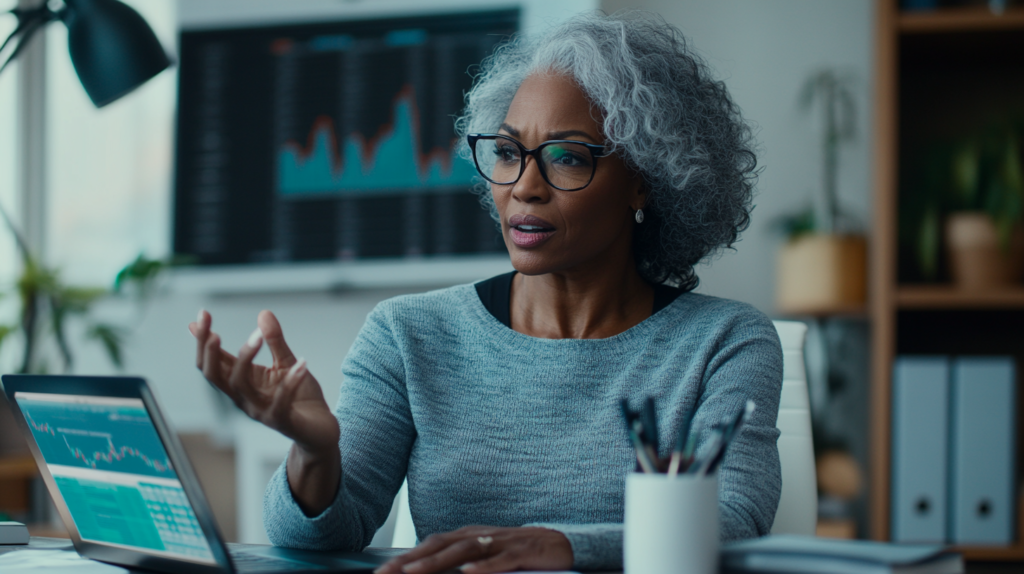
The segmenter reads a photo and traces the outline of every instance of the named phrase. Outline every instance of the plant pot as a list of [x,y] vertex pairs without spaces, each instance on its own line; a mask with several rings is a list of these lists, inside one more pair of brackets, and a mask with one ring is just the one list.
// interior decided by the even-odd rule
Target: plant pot
[[866,281],[867,247],[864,236],[848,235],[804,234],[784,244],[778,259],[777,290],[777,304],[780,311],[789,314],[814,314],[856,311],[864,307],[866,300]]
[[988,214],[981,212],[957,212],[949,215],[946,221],[945,235],[950,257],[950,267],[954,283],[958,288],[975,291],[1001,289],[1020,283],[1024,274],[1024,226],[1019,225],[1014,229],[1008,249],[1002,249],[994,223]]

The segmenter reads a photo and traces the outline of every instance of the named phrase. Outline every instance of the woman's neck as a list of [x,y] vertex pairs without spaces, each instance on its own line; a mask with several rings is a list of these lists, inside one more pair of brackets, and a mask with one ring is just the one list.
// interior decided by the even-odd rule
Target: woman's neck
[[581,266],[570,271],[531,276],[518,273],[513,277],[510,307],[512,329],[530,336],[553,339],[594,339],[611,337],[629,329],[650,317],[654,302],[654,288],[637,273],[634,260],[630,256],[626,265],[611,266],[604,264]]

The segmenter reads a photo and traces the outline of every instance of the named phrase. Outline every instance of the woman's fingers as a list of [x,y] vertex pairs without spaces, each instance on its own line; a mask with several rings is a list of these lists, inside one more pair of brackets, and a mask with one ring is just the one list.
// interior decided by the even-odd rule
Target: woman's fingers
[[492,542],[486,546],[475,538],[464,538],[449,545],[440,551],[406,564],[401,570],[407,574],[428,574],[445,571],[460,567],[468,562],[482,559],[498,549],[491,547]]
[[257,328],[249,337],[240,350],[237,359],[232,366],[228,380],[228,384],[234,393],[244,398],[248,404],[244,409],[249,416],[254,417],[258,414],[250,409],[254,406],[261,410],[267,401],[257,386],[253,376],[253,367],[252,362],[262,346],[263,340],[261,331]]
[[206,311],[202,309],[199,312],[196,322],[190,323],[189,327],[190,331],[197,340],[197,348],[196,365],[198,369],[203,370],[205,345],[207,340],[212,319]]
[[289,369],[296,364],[296,358],[285,341],[281,327],[273,313],[267,310],[264,310],[259,313],[257,322],[260,330],[262,331],[264,339],[273,357],[275,367],[279,368]]
[[308,373],[307,365],[305,359],[299,359],[288,372],[284,378],[278,385],[275,391],[270,408],[271,416],[274,420],[281,422],[287,421],[290,414],[297,390]]
[[524,565],[520,553],[511,551],[499,551],[497,554],[484,559],[461,566],[461,570],[466,574],[489,574],[503,572],[510,572],[522,569],[527,570],[531,568],[523,568]]
[[374,574],[396,574],[401,573],[405,565],[431,555],[440,551],[453,542],[460,538],[452,532],[447,534],[434,534],[429,536],[421,543],[409,551],[388,561],[374,572]]
[[428,537],[424,543],[411,551],[390,561],[377,570],[375,574],[433,574],[461,567],[466,574],[489,574],[519,570],[567,570],[573,565],[573,554],[571,545],[563,534],[557,531],[538,527],[502,528],[471,526],[449,533]]
[[226,360],[225,354],[228,358],[234,359],[221,349],[219,335],[211,332],[207,338],[203,350],[203,361],[201,369],[205,378],[219,389],[234,399],[235,397],[230,388],[227,379],[233,365],[233,361]]

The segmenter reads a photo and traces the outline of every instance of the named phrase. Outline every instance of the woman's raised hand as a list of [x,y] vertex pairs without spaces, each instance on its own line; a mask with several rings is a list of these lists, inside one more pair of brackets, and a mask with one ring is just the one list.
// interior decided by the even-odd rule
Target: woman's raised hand
[[[297,446],[307,458],[338,457],[339,424],[325,401],[320,385],[309,372],[305,360],[296,358],[285,341],[279,322],[271,312],[264,310],[258,316],[258,327],[235,356],[222,349],[220,336],[211,331],[212,317],[205,310],[200,312],[197,321],[189,324],[189,330],[197,340],[196,364],[207,380],[232,399],[235,404],[250,417],[294,440]],[[264,341],[269,348],[273,359],[273,365],[269,367],[252,364]]]

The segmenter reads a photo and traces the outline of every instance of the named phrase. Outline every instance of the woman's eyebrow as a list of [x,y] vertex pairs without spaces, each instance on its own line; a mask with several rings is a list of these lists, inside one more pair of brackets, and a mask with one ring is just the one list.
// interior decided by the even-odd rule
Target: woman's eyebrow
[[516,129],[510,126],[506,123],[502,123],[499,128],[499,130],[503,130],[505,131],[514,137],[520,137],[520,132]]
[[599,141],[593,136],[586,132],[578,130],[563,130],[565,131],[549,132],[547,137],[551,140],[559,140],[568,139],[572,136],[581,136],[593,141]]
[[[563,130],[561,131],[548,132],[547,137],[548,140],[563,140],[575,136],[577,137],[582,136],[594,142],[600,141],[592,135],[582,130]],[[499,128],[512,136],[517,138],[520,137],[520,132],[516,129],[506,123],[502,123]]]

